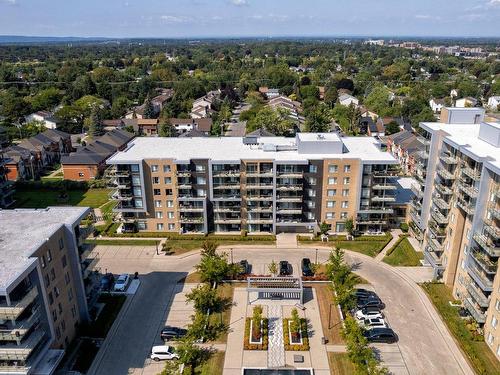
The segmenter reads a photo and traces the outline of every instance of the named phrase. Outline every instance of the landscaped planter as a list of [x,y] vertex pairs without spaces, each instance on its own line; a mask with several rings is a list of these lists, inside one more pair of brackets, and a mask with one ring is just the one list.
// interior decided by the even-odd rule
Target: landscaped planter
[[245,322],[244,343],[244,350],[268,350],[268,319],[266,318],[262,319],[261,324],[261,338],[260,342],[255,341],[251,341],[252,339],[251,335],[252,323],[252,319],[247,317]]
[[289,341],[291,345],[301,345],[303,344],[302,335],[301,331],[295,333],[293,332],[291,327],[292,321],[290,320],[288,320],[289,336]]
[[255,337],[254,324],[254,322],[251,318],[250,325],[250,329],[249,342],[250,344],[254,344],[261,345],[263,341],[263,320],[261,320],[260,325],[260,329],[258,335],[258,337]]
[[300,343],[296,343],[292,342],[291,333],[290,327],[291,319],[283,319],[283,332],[284,344],[285,350],[290,351],[309,351],[309,343],[307,329],[307,320],[303,318],[300,319],[301,324],[300,339]]

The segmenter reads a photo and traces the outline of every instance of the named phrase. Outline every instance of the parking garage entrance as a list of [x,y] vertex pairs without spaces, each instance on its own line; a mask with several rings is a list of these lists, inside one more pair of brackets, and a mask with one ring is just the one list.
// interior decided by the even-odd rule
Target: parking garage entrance
[[276,300],[297,300],[301,305],[303,302],[303,285],[300,277],[247,277],[247,303],[252,303],[259,299]]

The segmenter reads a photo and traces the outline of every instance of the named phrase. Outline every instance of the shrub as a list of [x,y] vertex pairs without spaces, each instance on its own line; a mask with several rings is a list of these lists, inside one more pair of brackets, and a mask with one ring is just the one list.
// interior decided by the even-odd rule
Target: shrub
[[262,344],[250,344],[249,337],[250,339],[250,326],[251,318],[246,318],[245,326],[244,341],[244,350],[268,350],[268,319],[263,317],[262,322],[263,325],[262,330],[263,337],[262,340]]
[[405,233],[407,233],[409,229],[409,225],[406,223],[402,222],[400,225],[400,229]]
[[285,350],[292,351],[308,351],[310,347],[309,346],[309,342],[307,328],[307,323],[306,319],[302,318],[300,319],[301,329],[302,344],[296,344],[290,343],[289,327],[289,323],[290,319],[283,319],[283,330],[284,342]]

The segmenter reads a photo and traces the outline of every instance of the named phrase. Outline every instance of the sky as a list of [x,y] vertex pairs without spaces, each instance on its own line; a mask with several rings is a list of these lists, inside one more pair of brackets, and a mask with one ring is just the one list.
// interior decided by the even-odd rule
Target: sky
[[103,37],[156,37],[160,38],[197,37],[226,37],[257,36],[261,37],[298,36],[443,36],[500,37],[500,0],[0,0],[0,35]]

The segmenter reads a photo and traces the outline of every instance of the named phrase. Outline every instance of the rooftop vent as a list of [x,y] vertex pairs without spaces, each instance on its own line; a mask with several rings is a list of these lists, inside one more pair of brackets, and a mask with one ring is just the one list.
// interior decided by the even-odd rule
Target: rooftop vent
[[243,144],[248,145],[253,145],[258,144],[258,137],[248,136],[243,138]]

